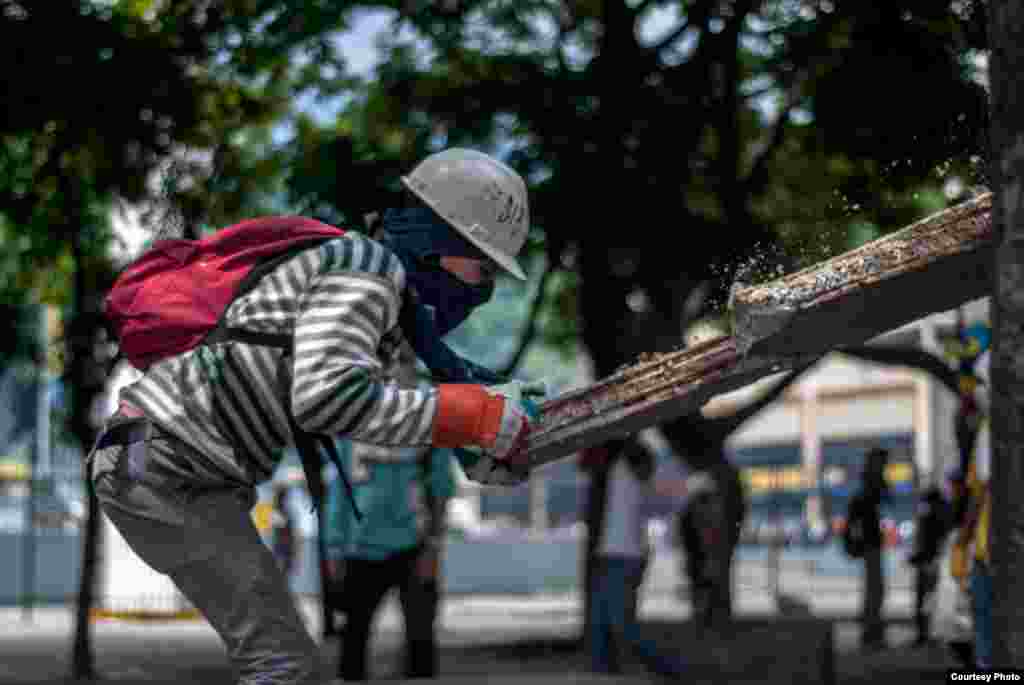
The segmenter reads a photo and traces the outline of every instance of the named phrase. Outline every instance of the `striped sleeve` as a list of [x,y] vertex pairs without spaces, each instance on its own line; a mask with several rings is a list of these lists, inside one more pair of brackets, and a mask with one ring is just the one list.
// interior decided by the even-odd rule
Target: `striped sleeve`
[[435,388],[406,389],[384,375],[384,366],[379,356],[380,344],[385,332],[397,325],[405,274],[397,258],[374,240],[354,235],[324,245],[320,270],[301,299],[295,325],[295,343],[291,395],[294,415],[301,428],[307,431],[350,438],[382,445],[417,446],[429,444],[437,402]]

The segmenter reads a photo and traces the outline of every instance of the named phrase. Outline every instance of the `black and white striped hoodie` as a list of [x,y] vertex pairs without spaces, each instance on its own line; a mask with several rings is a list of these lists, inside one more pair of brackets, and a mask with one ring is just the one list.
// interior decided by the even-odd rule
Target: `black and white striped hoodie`
[[406,274],[398,258],[379,243],[359,233],[350,233],[305,251],[265,276],[255,289],[232,303],[226,313],[228,325],[264,332],[294,334],[295,358],[279,349],[233,341],[204,346],[152,365],[142,378],[121,391],[120,398],[199,451],[196,467],[203,479],[254,485],[270,478],[292,436],[286,408],[289,401],[302,430],[344,437],[380,445],[429,446],[437,407],[436,387],[409,388],[384,375],[402,339],[397,324]]

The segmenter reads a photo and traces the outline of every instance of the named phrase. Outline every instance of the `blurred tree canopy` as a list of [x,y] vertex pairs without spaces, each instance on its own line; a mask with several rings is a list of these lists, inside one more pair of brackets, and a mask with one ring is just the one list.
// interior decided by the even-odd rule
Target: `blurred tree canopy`
[[[339,10],[312,12],[287,2],[162,2],[155,0],[58,0],[41,4],[5,0],[0,3],[0,54],[9,65],[4,96],[6,116],[0,126],[0,236],[5,248],[0,263],[0,297],[5,303],[46,302],[76,313],[64,322],[69,373],[77,385],[93,388],[103,375],[91,365],[90,345],[100,336],[99,300],[111,282],[117,265],[111,264],[112,214],[125,206],[149,208],[143,217],[150,227],[196,235],[205,225],[275,209],[274,186],[282,165],[267,150],[271,127],[286,121],[295,101],[309,93],[327,97],[349,84],[327,36],[346,27]],[[80,343],[83,368],[75,370],[71,345]],[[82,414],[75,432],[84,439],[90,431]]]
[[[641,353],[677,349],[694,314],[694,289],[706,282],[713,288],[700,313],[719,310],[734,275],[753,282],[818,261],[959,200],[980,180],[988,106],[975,59],[984,47],[984,6],[978,3],[915,0],[878,6],[843,0],[534,1],[452,0],[445,2],[345,2],[353,8],[387,10],[393,21],[390,35],[381,37],[382,62],[330,126],[300,120],[287,185],[293,205],[340,222],[358,222],[362,213],[388,205],[401,190],[397,179],[424,155],[443,146],[466,145],[497,151],[531,182],[532,219],[539,229],[530,247],[558,277],[549,281],[539,331],[566,343],[580,341],[593,358],[597,375],[605,376]],[[682,453],[699,461],[705,443],[686,420],[666,432]]]
[[[4,0],[0,21],[8,63],[25,65],[10,75],[0,158],[0,229],[7,249],[0,267],[0,290],[9,301],[31,292],[67,303],[72,246],[105,277],[85,289],[102,291],[109,279],[110,212],[117,202],[137,203],[163,195],[181,212],[186,234],[264,212],[299,211],[357,228],[364,213],[387,207],[401,194],[398,178],[427,153],[451,144],[480,147],[501,155],[530,180],[535,231],[526,257],[542,287],[535,332],[569,351],[582,343],[602,376],[642,353],[677,348],[693,315],[719,311],[734,274],[755,281],[810,263],[895,228],[964,195],[978,179],[988,110],[974,59],[984,48],[984,4],[911,0],[877,8],[842,0],[662,0],[371,2],[84,0],[34,4]],[[340,53],[354,17],[375,10],[391,18],[390,33],[379,38],[380,64],[371,75],[350,74]],[[328,123],[299,111],[340,97],[342,111]],[[691,296],[705,282],[713,287],[702,310]]]
[[[112,213],[121,202],[145,207],[154,198],[174,207],[169,217],[157,211],[146,219],[157,228],[196,236],[205,223],[242,213],[268,210],[278,168],[272,155],[265,154],[268,128],[286,119],[294,101],[310,91],[322,96],[337,92],[346,82],[327,35],[345,26],[339,10],[316,10],[286,2],[164,2],[160,0],[1,0],[0,5],[0,56],[8,66],[3,95],[6,115],[0,125],[0,236],[4,249],[0,262],[0,297],[3,304],[44,303],[63,307],[63,373],[70,395],[69,429],[80,445],[91,445],[95,431],[89,407],[105,383],[101,302],[117,268],[110,261]],[[98,524],[95,499],[91,497],[74,654],[74,676],[91,676],[93,669],[88,624]]]
[[[963,195],[979,180],[988,110],[976,59],[985,48],[984,3],[965,1],[906,0],[876,7],[849,0],[643,0],[375,2],[68,0],[39,4],[5,0],[0,5],[1,50],[8,62],[7,116],[0,128],[0,237],[7,248],[0,264],[0,292],[8,302],[34,298],[69,304],[69,294],[102,293],[110,279],[111,208],[164,195],[180,210],[186,235],[265,211],[301,211],[355,227],[364,213],[391,205],[401,192],[397,179],[427,153],[449,145],[475,146],[497,152],[530,180],[535,231],[526,261],[543,274],[534,332],[570,350],[582,343],[601,377],[642,353],[677,348],[693,315],[718,311],[733,276],[754,281],[805,265],[902,225]],[[369,77],[349,73],[340,52],[354,16],[384,11],[393,23],[380,41],[380,64]],[[338,116],[327,123],[299,111],[334,98],[344,103]],[[712,296],[702,304],[692,296],[710,283]]]

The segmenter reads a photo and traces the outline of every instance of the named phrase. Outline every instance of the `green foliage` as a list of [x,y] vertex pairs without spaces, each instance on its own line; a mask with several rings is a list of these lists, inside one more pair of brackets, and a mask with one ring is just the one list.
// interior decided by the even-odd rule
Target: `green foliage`
[[[326,36],[344,24],[345,7],[309,8],[286,2],[226,1],[149,2],[144,0],[69,0],[43,3],[5,2],[0,17],[0,55],[9,66],[5,81],[5,115],[0,131],[0,300],[4,304],[43,302],[58,305],[65,313],[57,358],[69,388],[67,424],[80,443],[88,444],[93,430],[87,410],[105,378],[100,300],[112,281],[115,268],[108,255],[112,240],[111,213],[116,203],[171,205],[188,235],[256,211],[281,208],[284,162],[270,132],[289,117],[293,101],[308,94],[337,92],[347,84],[342,64]],[[163,229],[168,223],[156,211],[152,229]]]
[[[11,299],[30,292],[60,299],[70,276],[67,232],[89,227],[81,248],[100,259],[111,236],[105,214],[113,197],[138,201],[154,194],[150,178],[164,168],[162,193],[177,203],[190,230],[210,229],[257,213],[299,211],[357,229],[364,215],[402,201],[398,178],[428,153],[447,145],[468,145],[499,153],[530,180],[532,219],[539,232],[523,256],[537,273],[553,265],[538,312],[538,332],[546,342],[571,355],[579,339],[620,359],[679,338],[686,296],[697,283],[710,279],[718,285],[717,304],[738,266],[756,260],[766,276],[806,265],[897,228],[962,196],[943,185],[957,177],[964,189],[979,183],[986,113],[984,91],[973,79],[971,55],[984,48],[984,8],[907,0],[878,9],[855,2],[808,3],[783,0],[725,6],[708,0],[619,2],[527,1],[287,3],[282,0],[165,3],[146,0],[83,1],[32,6],[5,14],[0,25],[7,62],[30,65],[12,74],[8,123],[0,128],[0,236],[9,247],[0,263],[0,294]],[[394,30],[379,43],[383,62],[370,79],[348,73],[338,49],[356,11],[390,12]],[[326,126],[299,110],[340,95],[344,106]],[[68,191],[88,219],[66,227]],[[514,332],[526,306],[501,314]],[[628,308],[626,297],[643,292],[651,306]],[[658,31],[645,31],[655,16],[662,22]]]
[[[534,246],[560,272],[548,282],[538,326],[546,341],[568,351],[582,334],[588,347],[609,347],[609,357],[623,357],[673,338],[688,291],[705,278],[717,283],[716,307],[736,268],[754,261],[765,277],[805,266],[900,227],[964,195],[942,195],[944,180],[957,176],[965,187],[976,184],[986,118],[984,91],[974,80],[968,53],[983,48],[984,12],[918,0],[886,5],[885,12],[857,2],[811,3],[780,1],[726,6],[712,2],[478,2],[404,3],[394,17],[393,36],[382,45],[384,62],[331,127],[320,131],[310,123],[299,135],[289,190],[302,207],[349,221],[400,196],[395,179],[440,144],[496,149],[531,181],[532,220],[545,234]],[[675,8],[675,16],[652,38],[639,39],[644,20]],[[635,312],[621,303],[639,287],[647,291],[654,309]],[[365,7],[393,11],[392,3],[360,3]],[[666,255],[673,241],[687,246]]]

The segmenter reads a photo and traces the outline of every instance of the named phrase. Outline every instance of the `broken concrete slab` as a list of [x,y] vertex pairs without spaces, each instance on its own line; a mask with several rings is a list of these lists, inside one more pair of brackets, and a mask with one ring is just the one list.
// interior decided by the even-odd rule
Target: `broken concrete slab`
[[567,456],[575,452],[695,412],[712,397],[738,389],[762,377],[802,366],[842,346],[858,344],[935,312],[949,310],[991,292],[994,254],[991,215],[992,194],[984,194],[953,208],[935,214],[904,229],[822,263],[764,285],[738,289],[733,293],[734,335],[721,337],[670,354],[652,355],[591,386],[556,397],[541,406],[541,415],[525,449],[532,468]]
[[594,385],[553,399],[541,406],[541,416],[530,438],[527,453],[532,467],[550,462],[587,447],[630,434],[698,409],[714,396],[737,389],[764,376],[794,368],[809,361],[806,357],[787,358],[741,357],[732,337],[720,337],[686,350],[664,355],[624,370]]
[[992,292],[994,258],[991,213],[992,195],[987,193],[955,207],[938,212],[906,228],[814,266],[763,285],[741,289],[733,293],[734,334],[740,354],[778,354],[788,356],[825,353],[837,347],[857,344],[938,311],[948,310]]

